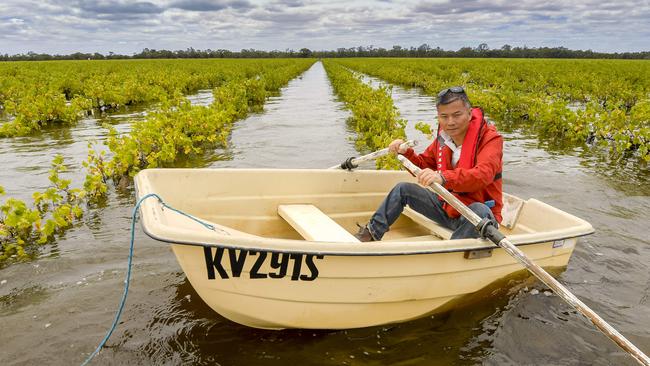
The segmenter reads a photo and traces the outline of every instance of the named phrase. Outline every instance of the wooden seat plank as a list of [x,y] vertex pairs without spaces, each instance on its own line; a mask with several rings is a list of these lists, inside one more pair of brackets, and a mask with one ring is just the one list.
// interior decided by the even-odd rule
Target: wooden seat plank
[[339,242],[360,242],[357,238],[339,225],[332,219],[315,206],[307,204],[292,204],[288,205],[278,205],[278,214],[284,219],[307,240],[314,241]]
[[414,222],[422,226],[427,229],[433,234],[439,237],[444,240],[449,240],[452,234],[452,231],[438,224],[432,220],[423,215],[408,206],[404,208],[403,214]]

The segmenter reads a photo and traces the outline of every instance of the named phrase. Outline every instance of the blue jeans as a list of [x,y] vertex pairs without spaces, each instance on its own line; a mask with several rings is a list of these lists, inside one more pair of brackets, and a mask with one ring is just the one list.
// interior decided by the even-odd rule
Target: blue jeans
[[[406,205],[442,226],[454,231],[450,239],[478,238],[479,234],[471,223],[461,216],[458,218],[450,218],[443,209],[442,204],[444,202],[439,200],[436,194],[415,183],[398,183],[391,191],[379,207],[368,224],[368,229],[375,240],[380,240],[390,227],[398,218]],[[488,217],[494,221],[493,212],[483,203],[475,202],[467,206],[473,211],[482,218]]]

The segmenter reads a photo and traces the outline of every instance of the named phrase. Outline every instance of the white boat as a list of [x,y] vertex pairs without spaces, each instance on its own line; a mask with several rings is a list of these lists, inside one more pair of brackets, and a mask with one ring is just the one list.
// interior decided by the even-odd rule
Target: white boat
[[[408,208],[380,242],[359,243],[351,233],[357,230],[356,223],[365,223],[396,182],[416,180],[404,171],[271,169],[148,169],[139,173],[135,179],[138,198],[154,192],[167,204],[213,226],[208,227],[166,207],[155,199],[146,199],[141,206],[141,221],[145,232],[153,239],[169,243],[189,281],[203,300],[218,313],[231,320],[250,327],[270,329],[296,328],[327,329],[357,328],[406,321],[443,310],[463,297],[523,268],[502,249],[483,239],[449,240],[450,232]],[[535,199],[522,200],[506,194],[507,202],[518,204],[517,209],[504,212],[504,225],[500,230],[530,258],[543,267],[566,267],[579,236],[591,234],[594,230],[588,222]]]

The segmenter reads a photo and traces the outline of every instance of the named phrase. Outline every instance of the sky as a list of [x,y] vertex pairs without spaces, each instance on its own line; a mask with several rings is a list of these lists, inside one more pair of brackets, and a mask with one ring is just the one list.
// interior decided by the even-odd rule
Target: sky
[[0,5],[0,54],[38,53],[65,54],[77,52],[133,54],[146,48],[176,50],[189,48],[238,51],[242,49],[279,50],[308,48],[312,50],[328,50],[361,46],[391,48],[395,45],[417,47],[424,44],[449,50],[486,43],[491,48],[500,48],[504,45],[536,47],[562,47],[603,52],[650,51],[650,0],[615,1],[591,0],[562,1],[548,0],[524,0],[512,1],[490,0],[343,0],[314,1],[300,0],[156,0],[144,1],[102,0],[1,0]]

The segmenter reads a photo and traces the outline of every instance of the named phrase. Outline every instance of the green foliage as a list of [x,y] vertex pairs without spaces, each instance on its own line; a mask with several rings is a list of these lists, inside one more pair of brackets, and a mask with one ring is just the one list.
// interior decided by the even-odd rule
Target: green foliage
[[[49,177],[50,186],[42,192],[34,192],[33,197],[33,208],[29,208],[25,202],[12,198],[7,199],[0,207],[0,264],[9,259],[23,260],[29,257],[28,250],[32,248],[29,244],[43,244],[52,239],[56,233],[62,232],[73,224],[74,220],[82,217],[83,211],[79,205],[85,196],[85,192],[79,189],[70,189],[71,180],[61,179],[60,174],[67,170],[61,155],[57,155],[53,159]],[[0,188],[0,193],[4,194],[4,189]]]
[[101,154],[91,150],[85,165],[89,171],[84,186],[92,197],[99,197],[106,192],[105,184],[109,178],[124,182],[126,177],[132,177],[142,169],[170,166],[181,157],[202,154],[208,149],[226,146],[234,121],[246,117],[249,112],[261,110],[268,94],[274,92],[312,65],[314,60],[266,60],[257,62],[254,68],[242,68],[238,76],[224,82],[213,90],[214,100],[210,106],[194,106],[177,91],[171,98],[163,98],[159,110],[148,114],[146,120],[135,122],[129,134],[119,135],[113,127],[107,126],[109,133],[106,143],[113,157],[109,161]]
[[105,155],[106,155],[105,151],[97,152],[93,149],[93,143],[88,143],[88,153],[87,160],[81,164],[86,168],[87,173],[84,183],[84,190],[88,200],[91,202],[96,202],[104,198],[108,190],[108,178],[106,175]]
[[650,161],[650,64],[643,61],[619,60],[602,60],[454,59],[364,59],[337,59],[339,63],[350,69],[365,73],[399,85],[422,88],[425,93],[435,96],[441,89],[454,85],[464,85],[474,105],[482,106],[488,116],[500,123],[533,130],[543,139],[579,145],[598,140],[614,154],[626,154],[644,161]]
[[[90,62],[86,61],[59,61],[0,63],[0,101],[10,121],[0,125],[0,137],[29,135],[50,124],[73,124],[87,114],[113,109],[126,105],[161,102],[178,94],[188,94],[198,90],[217,87],[228,80],[249,79],[261,69],[269,70],[271,66],[283,67],[290,64],[310,65],[314,60],[213,60],[111,60]],[[275,90],[286,83],[283,75],[268,74],[261,85],[268,85]],[[256,93],[257,103],[266,96]]]
[[[396,138],[405,138],[404,128],[407,122],[399,117],[399,113],[394,105],[388,88],[382,87],[375,89],[363,82],[360,77],[355,75],[350,71],[333,60],[325,60],[324,65],[336,93],[346,105],[352,114],[348,123],[353,127],[357,133],[356,145],[358,150],[368,150],[372,151],[384,148]],[[389,155],[376,160],[377,167],[381,169],[398,169],[401,165],[395,156]]]
[[[135,122],[128,134],[121,135],[110,125],[104,126],[110,131],[106,143],[110,152],[97,152],[90,143],[88,157],[83,165],[88,172],[82,189],[71,188],[71,181],[60,176],[67,170],[61,155],[54,157],[49,177],[50,185],[43,191],[33,193],[33,207],[29,208],[25,202],[11,198],[7,199],[0,207],[0,264],[8,260],[23,260],[36,253],[38,245],[52,241],[57,233],[62,233],[83,215],[82,202],[92,203],[104,198],[108,190],[108,183],[112,179],[120,185],[142,169],[171,165],[182,156],[202,153],[207,149],[225,145],[235,120],[245,117],[251,111],[261,110],[268,94],[278,93],[279,88],[311,66],[314,60],[240,60],[236,62],[229,60],[219,64],[229,63],[230,68],[222,69],[211,77],[210,84],[218,85],[214,90],[215,101],[209,106],[194,106],[181,94],[189,92],[190,88],[181,88],[175,84],[176,77],[170,77],[171,83],[163,75],[156,85],[163,85],[164,92],[156,92],[155,98],[161,102],[159,108],[147,116],[146,120]],[[113,95],[96,84],[83,86],[92,92],[92,101],[105,105],[107,100],[120,101],[115,103],[123,103],[136,95],[142,98],[153,89],[139,89],[138,85],[131,85]],[[66,78],[67,88],[76,89],[74,80]],[[184,75],[195,81],[194,87],[202,84],[201,78]],[[32,120],[29,125],[36,129],[43,125]],[[2,124],[17,128],[26,125],[13,123]],[[57,104],[61,100],[57,97],[51,97]],[[5,190],[0,186],[0,196]]]
[[415,124],[415,129],[430,137],[431,137],[433,133],[430,125],[422,121],[420,121]]

